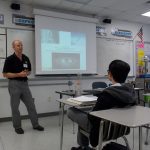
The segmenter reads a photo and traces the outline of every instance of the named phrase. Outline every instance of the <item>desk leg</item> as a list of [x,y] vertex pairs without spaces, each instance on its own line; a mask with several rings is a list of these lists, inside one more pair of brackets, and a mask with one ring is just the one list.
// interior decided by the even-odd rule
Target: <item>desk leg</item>
[[140,125],[139,130],[139,150],[142,150],[142,127]]
[[[59,127],[60,125],[61,113],[61,103],[59,103]],[[62,99],[62,94],[60,94],[60,99]]]
[[102,146],[103,136],[103,129],[104,121],[102,119],[100,122],[99,136],[98,146],[98,150],[102,150]]
[[[148,138],[149,130],[150,129],[146,128],[146,136],[145,145],[148,145]],[[149,124],[146,126],[149,127]]]
[[138,89],[137,93],[138,97],[138,104],[140,104],[140,93]]
[[63,130],[64,116],[64,104],[61,103],[61,114],[62,112],[61,116],[61,120],[60,133],[60,150],[62,150],[63,142]]

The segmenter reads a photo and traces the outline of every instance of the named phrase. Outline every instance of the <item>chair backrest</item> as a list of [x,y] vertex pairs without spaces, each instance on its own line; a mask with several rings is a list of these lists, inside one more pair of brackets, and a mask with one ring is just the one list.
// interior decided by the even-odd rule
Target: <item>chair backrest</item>
[[[126,150],[131,150],[131,149],[128,142],[127,138],[124,136],[127,135],[130,133],[130,128],[126,126],[117,124],[115,123],[113,123],[109,121],[104,121],[103,132],[103,138],[102,142],[110,141],[111,140],[115,140],[121,137],[124,139],[126,145],[125,149],[126,147]],[[85,136],[89,138],[90,135],[88,134],[90,133],[81,128],[79,128],[79,132],[80,132],[85,135]]]
[[103,141],[105,141],[114,140],[125,135],[128,135],[130,132],[130,128],[126,126],[117,124],[115,123],[113,123],[109,121],[104,121],[103,136]]
[[104,82],[94,82],[93,81],[92,86],[93,89],[100,88],[106,88],[107,86],[108,85]]
[[[115,140],[119,138],[125,136],[123,135],[128,135],[130,132],[130,128],[126,126],[110,122],[111,121],[104,121],[103,132],[103,141]],[[86,136],[89,137],[89,132],[88,132],[81,128],[79,128],[79,131]]]

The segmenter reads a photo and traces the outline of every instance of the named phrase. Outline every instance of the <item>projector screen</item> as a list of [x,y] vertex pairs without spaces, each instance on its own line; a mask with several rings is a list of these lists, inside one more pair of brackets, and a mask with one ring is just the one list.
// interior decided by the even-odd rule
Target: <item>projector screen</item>
[[36,75],[60,74],[76,74],[80,73],[85,74],[90,74],[97,73],[97,69],[96,48],[96,24],[83,21],[80,21],[61,18],[45,16],[41,15],[35,15],[35,45],[36,51],[35,49],[36,59]]

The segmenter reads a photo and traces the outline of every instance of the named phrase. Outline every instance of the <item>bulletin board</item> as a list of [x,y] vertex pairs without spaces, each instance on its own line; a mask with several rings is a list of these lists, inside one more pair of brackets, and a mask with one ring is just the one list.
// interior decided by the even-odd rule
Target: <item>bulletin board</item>
[[107,75],[108,66],[112,60],[118,59],[122,60],[126,62],[130,65],[131,70],[129,74],[131,76],[135,75],[134,74],[134,50],[133,41],[131,40],[118,39],[104,38],[98,37],[97,40],[97,70],[98,74],[103,75],[103,76]]

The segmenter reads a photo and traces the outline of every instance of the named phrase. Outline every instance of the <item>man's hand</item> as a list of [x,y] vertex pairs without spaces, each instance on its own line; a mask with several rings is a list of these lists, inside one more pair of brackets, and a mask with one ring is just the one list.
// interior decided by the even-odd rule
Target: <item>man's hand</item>
[[18,72],[19,77],[27,77],[28,76],[28,72],[29,71],[25,70],[23,71],[19,73]]
[[28,77],[26,76],[30,75],[30,71],[26,70],[24,70],[18,73],[3,73],[3,76],[7,78],[13,78],[24,77]]
[[27,76],[30,75],[31,72],[29,70],[25,69],[24,71],[26,72]]

